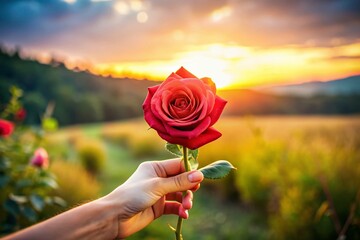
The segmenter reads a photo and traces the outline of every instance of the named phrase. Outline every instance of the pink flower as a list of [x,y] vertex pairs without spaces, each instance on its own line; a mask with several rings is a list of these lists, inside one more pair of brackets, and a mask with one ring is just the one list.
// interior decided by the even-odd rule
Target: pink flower
[[172,144],[178,144],[193,149],[198,148],[220,137],[221,133],[216,130],[212,127],[219,118],[227,102],[216,95],[216,87],[210,78],[205,78],[199,79],[182,67],[176,73],[172,73],[162,84],[148,88],[148,94],[143,104],[144,116],[150,127],[156,130],[160,137]]
[[14,129],[14,125],[13,123],[6,120],[0,119],[0,136],[2,137],[6,137],[12,134],[12,133]]
[[38,148],[34,153],[34,154],[30,162],[31,165],[39,168],[46,169],[48,166],[49,162],[48,158],[48,154],[46,150],[43,148]]

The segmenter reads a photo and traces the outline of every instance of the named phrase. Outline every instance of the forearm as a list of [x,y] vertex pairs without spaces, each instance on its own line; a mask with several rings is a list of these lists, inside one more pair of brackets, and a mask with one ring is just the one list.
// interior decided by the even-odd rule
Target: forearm
[[36,225],[21,231],[13,235],[7,237],[3,240],[10,239],[115,239],[118,233],[118,215],[111,202],[102,198],[95,201],[82,205]]

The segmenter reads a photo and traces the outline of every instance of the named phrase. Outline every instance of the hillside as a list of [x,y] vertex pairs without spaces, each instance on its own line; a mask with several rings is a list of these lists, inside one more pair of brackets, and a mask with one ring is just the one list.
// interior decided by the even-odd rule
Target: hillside
[[283,114],[289,115],[292,114],[298,115],[307,114],[328,114],[335,115],[360,113],[360,94],[328,95],[300,96],[288,94],[289,95],[280,95],[260,92],[258,91],[242,89],[244,90],[232,90],[222,91],[218,94],[229,101],[225,109],[225,115],[260,115]]
[[322,95],[356,94],[360,94],[360,75],[356,75],[350,77],[324,82],[310,82],[299,84],[286,85],[263,88],[262,87],[261,91],[269,93],[286,95],[290,94],[300,96],[310,96],[323,94]]
[[[54,117],[58,119],[60,125],[110,121],[132,118],[142,116],[142,104],[147,93],[147,88],[158,83],[151,81],[97,76],[86,71],[73,71],[66,68],[63,63],[54,60],[49,64],[42,64],[34,60],[21,58],[19,52],[9,53],[5,50],[0,50],[0,111],[8,101],[10,97],[9,88],[14,85],[24,90],[23,104],[27,111],[26,123],[31,124],[38,124],[49,102],[55,103]],[[250,90],[235,90],[219,91],[219,95],[228,100],[228,104],[225,110],[225,115],[270,114],[349,114],[360,113],[360,93],[348,94],[352,90],[359,87],[348,87],[349,91],[339,91],[334,94],[327,94],[307,96],[296,94],[290,95],[290,91],[282,91],[287,95]],[[331,83],[329,89],[340,89],[344,82],[358,83],[359,75],[353,79],[338,81]],[[310,83],[306,86],[316,86],[323,83]]]
[[77,72],[69,70],[60,62],[52,61],[51,64],[42,64],[34,60],[20,58],[19,53],[9,54],[2,50],[0,53],[0,107],[7,102],[10,96],[9,91],[10,86],[14,85],[20,88],[24,91],[24,96],[22,100],[28,113],[27,122],[33,124],[40,123],[40,117],[44,112],[48,103],[51,102],[55,103],[55,108],[54,115],[62,125],[82,123],[119,120],[120,119],[136,117],[142,114],[141,105],[147,93],[147,87],[156,84],[153,82],[144,80],[140,81],[131,79],[125,79],[97,76],[85,71],[81,72]]

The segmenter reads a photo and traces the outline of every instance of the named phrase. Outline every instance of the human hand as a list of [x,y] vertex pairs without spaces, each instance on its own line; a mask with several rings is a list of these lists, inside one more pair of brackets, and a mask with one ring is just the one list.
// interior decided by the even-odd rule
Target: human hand
[[[118,237],[124,238],[140,230],[157,218],[165,214],[174,214],[186,219],[189,218],[188,211],[192,206],[192,200],[193,196],[192,192],[198,189],[203,178],[202,172],[198,171],[185,172],[181,159],[173,159],[171,160],[146,162],[142,163],[130,178],[123,184],[108,195],[103,198],[106,200],[115,203],[116,209],[119,211],[118,216]],[[182,198],[182,191],[187,191],[185,196]]]

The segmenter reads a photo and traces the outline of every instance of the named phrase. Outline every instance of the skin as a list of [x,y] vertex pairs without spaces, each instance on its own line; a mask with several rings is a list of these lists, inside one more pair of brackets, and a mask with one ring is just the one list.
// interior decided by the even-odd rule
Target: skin
[[[193,196],[192,192],[198,189],[203,178],[202,172],[198,171],[184,172],[183,164],[180,159],[170,159],[172,160],[146,162],[142,163],[129,179],[109,194],[101,198],[70,210],[43,222],[6,237],[3,239],[108,239],[125,238],[145,227],[157,218],[165,214],[174,214],[186,219],[189,217],[188,210],[192,208],[192,200]],[[187,191],[183,199],[182,195],[182,191]]]

